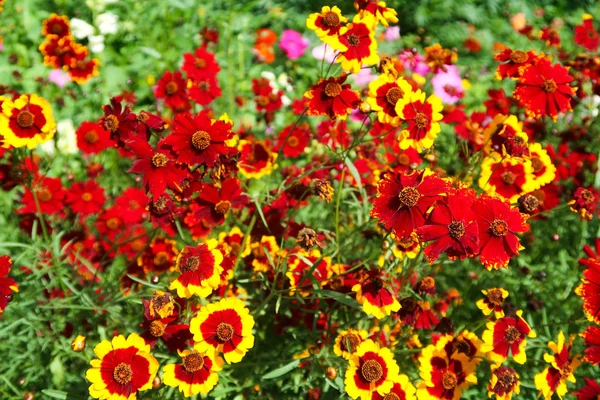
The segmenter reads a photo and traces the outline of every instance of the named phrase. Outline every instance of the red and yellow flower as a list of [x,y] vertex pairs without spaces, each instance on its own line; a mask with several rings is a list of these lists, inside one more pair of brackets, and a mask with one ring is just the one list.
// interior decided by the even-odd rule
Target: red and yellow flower
[[68,17],[64,16],[60,16],[53,12],[48,18],[43,21],[42,26],[41,35],[45,36],[50,35],[55,35],[60,38],[71,35],[70,27],[70,23]]
[[219,287],[220,279],[220,275],[223,270],[221,264],[223,260],[223,254],[217,249],[218,241],[214,239],[210,239],[204,244],[193,247],[187,246],[177,255],[176,266],[181,275],[171,282],[169,290],[177,290],[178,297],[189,298],[194,295],[202,297],[206,297]]
[[271,151],[270,147],[264,141],[246,140],[240,140],[238,146],[238,150],[240,153],[240,158],[238,164],[239,171],[246,179],[259,179],[264,176],[269,175],[277,166],[275,163],[277,158],[277,154]]
[[600,324],[600,260],[589,258],[586,263],[587,267],[583,272],[584,277],[581,278],[582,284],[576,288],[575,293],[583,299],[583,309],[588,320],[597,324]]
[[401,307],[391,290],[385,287],[385,283],[381,277],[379,271],[370,271],[367,275],[361,282],[356,284],[352,287],[352,291],[356,293],[356,300],[361,305],[364,312],[368,315],[372,315],[379,319],[394,312],[398,311]]
[[501,156],[498,152],[493,152],[483,160],[481,167],[481,174],[478,182],[480,188],[490,195],[499,195],[511,202],[516,202],[519,196],[537,189],[534,179],[532,161],[510,156]]
[[152,384],[158,370],[159,365],[157,361],[150,353],[150,346],[146,344],[142,338],[136,334],[130,334],[127,339],[122,335],[114,337],[112,341],[104,340],[94,348],[94,352],[97,358],[90,361],[92,367],[86,371],[86,379],[90,382],[89,393],[93,398],[111,400],[134,400],[138,391],[144,391],[152,388]]
[[342,16],[341,10],[336,6],[331,7],[327,6],[323,6],[320,13],[316,13],[310,14],[306,22],[306,26],[311,30],[315,32],[320,39],[325,43],[331,46],[333,49],[340,50],[344,47],[341,43],[339,37],[344,27],[348,20],[346,17]]
[[535,381],[536,389],[540,390],[538,396],[543,396],[545,400],[550,400],[555,392],[561,400],[567,392],[567,381],[574,383],[576,382],[574,372],[581,363],[579,355],[571,356],[572,344],[575,335],[571,335],[567,344],[564,333],[561,330],[558,335],[558,343],[550,341],[547,346],[552,350],[553,354],[544,354],[544,360],[552,365],[535,376]]
[[591,364],[596,366],[600,366],[600,327],[591,325],[593,326],[588,326],[586,330],[579,335],[584,339],[584,343],[586,348],[584,354],[583,361]]
[[592,52],[597,51],[600,41],[600,36],[598,32],[593,25],[593,16],[590,14],[584,14],[582,20],[582,24],[575,27],[574,30],[574,42],[582,46],[587,50]]
[[371,106],[371,110],[377,113],[378,120],[382,123],[386,123],[395,127],[399,126],[401,121],[396,110],[396,104],[402,99],[412,93],[412,86],[402,77],[396,78],[392,73],[383,73],[376,79],[369,84],[369,88],[367,102]]
[[530,155],[529,158],[532,167],[534,187],[537,189],[554,181],[556,174],[556,168],[553,164],[552,161],[547,152],[540,143],[533,143],[529,145],[529,151]]
[[502,366],[492,365],[491,368],[492,374],[489,385],[487,387],[488,393],[488,397],[495,395],[496,400],[511,400],[513,394],[520,394],[520,385],[519,376],[513,368]]
[[374,31],[375,21],[371,14],[362,15],[358,14],[353,18],[353,22],[346,26],[339,37],[339,41],[343,47],[340,48],[340,52],[336,58],[336,62],[340,63],[343,70],[353,73],[358,73],[363,65],[374,65],[378,64],[380,59],[377,50],[377,43],[374,37]]
[[403,374],[399,374],[397,378],[394,380],[394,384],[392,388],[385,393],[381,394],[377,391],[373,392],[371,400],[416,400],[416,390],[412,383],[409,380],[408,376]]
[[366,340],[368,336],[368,332],[366,330],[362,330],[349,328],[349,329],[340,331],[336,337],[333,349],[335,355],[342,357],[348,361],[354,353],[355,354],[358,347],[362,342]]
[[245,355],[254,345],[254,338],[252,331],[254,320],[242,301],[233,296],[205,306],[199,312],[190,322],[190,332],[194,335],[195,349],[201,352],[213,350],[222,354],[227,363],[239,363]]
[[374,24],[372,29],[375,29],[377,23],[381,23],[383,26],[387,27],[389,23],[398,23],[397,13],[394,9],[386,6],[386,2],[375,0],[354,0],[354,6],[362,17],[366,15],[372,16]]
[[14,279],[8,277],[12,263],[11,257],[4,255],[0,257],[0,316],[3,313],[7,305],[12,298],[12,292],[19,292],[18,285]]
[[347,75],[343,74],[339,77],[330,77],[326,79],[320,79],[317,84],[311,86],[310,90],[304,93],[305,104],[307,108],[307,114],[312,116],[321,115],[325,115],[333,120],[337,118],[345,120],[347,116],[352,110],[357,108],[361,102],[358,91],[352,90],[350,84],[344,84]]
[[427,148],[432,147],[435,140],[441,129],[439,122],[443,117],[441,113],[443,107],[441,99],[433,94],[426,99],[426,94],[419,89],[414,92],[409,93],[401,99],[397,101],[395,108],[396,112],[400,119],[405,121],[408,126],[402,130],[398,138],[400,147],[403,150],[411,147],[420,152]]
[[54,137],[56,125],[52,113],[50,104],[43,98],[35,94],[28,95],[24,94],[14,101],[4,98],[2,104],[2,111],[3,117],[0,117],[0,131],[3,137],[3,147],[7,149],[10,145],[16,148],[27,146],[30,149],[34,149],[38,145],[46,142]]
[[526,355],[525,351],[526,341],[526,337],[535,338],[536,334],[522,317],[522,311],[519,309],[514,317],[503,317],[494,322],[490,322],[486,325],[487,329],[482,336],[484,343],[481,349],[484,352],[488,353],[488,358],[493,362],[497,364],[501,364],[508,358],[510,353],[515,362],[523,365],[526,361]]
[[353,399],[371,400],[372,396],[374,392],[384,395],[390,391],[394,385],[394,381],[398,379],[399,369],[391,351],[387,348],[382,348],[376,343],[369,339],[361,343],[358,347],[355,354],[350,357],[349,362],[349,366],[346,372],[344,381],[346,393]]
[[482,290],[482,292],[486,297],[477,301],[476,305],[486,316],[491,314],[493,311],[495,318],[500,318],[504,317],[504,312],[502,307],[504,300],[508,297],[509,293],[502,288],[491,288],[486,290]]
[[178,351],[178,353],[182,359],[181,364],[168,364],[163,367],[163,381],[165,385],[178,388],[186,398],[198,394],[204,395],[212,390],[218,381],[219,377],[217,372],[222,369],[223,361],[220,357],[215,355],[213,350],[202,352],[197,351],[183,350],[182,352]]

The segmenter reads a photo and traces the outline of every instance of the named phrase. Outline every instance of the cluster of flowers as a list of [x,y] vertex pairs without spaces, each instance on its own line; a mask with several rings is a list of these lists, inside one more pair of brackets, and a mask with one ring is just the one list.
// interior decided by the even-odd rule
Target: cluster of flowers
[[71,33],[69,19],[65,16],[61,16],[53,14],[44,21],[41,33],[45,38],[44,42],[39,46],[39,51],[44,56],[44,65],[57,69],[61,69],[67,72],[73,81],[79,84],[83,84],[93,77],[97,76],[100,63],[98,59],[89,57],[89,52],[88,47],[77,43]]

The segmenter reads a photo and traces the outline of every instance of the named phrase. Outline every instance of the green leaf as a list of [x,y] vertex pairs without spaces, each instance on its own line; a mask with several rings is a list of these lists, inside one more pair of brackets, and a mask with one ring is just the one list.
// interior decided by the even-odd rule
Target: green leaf
[[356,302],[356,300],[345,294],[339,292],[328,290],[321,290],[319,293],[325,297],[328,297],[337,301],[352,308],[359,309],[362,307]]
[[67,400],[68,393],[63,391],[56,390],[50,389],[46,389],[42,390],[42,393],[49,397],[57,399]]
[[286,374],[296,368],[297,368],[301,361],[302,360],[295,360],[291,362],[266,374],[263,377],[265,380],[277,378],[281,376]]
[[144,53],[148,55],[157,59],[161,59],[162,58],[162,54],[155,49],[147,47],[141,46],[139,49]]
[[64,380],[64,367],[62,362],[59,356],[58,356],[53,359],[54,360],[50,363],[49,368],[52,375],[52,381],[54,385],[59,386],[61,385]]

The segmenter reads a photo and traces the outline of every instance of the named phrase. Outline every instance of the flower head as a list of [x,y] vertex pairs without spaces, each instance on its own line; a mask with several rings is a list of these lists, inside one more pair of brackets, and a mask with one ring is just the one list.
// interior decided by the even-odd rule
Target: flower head
[[553,394],[556,393],[560,399],[567,393],[567,381],[574,383],[577,382],[573,374],[575,370],[580,364],[579,355],[571,356],[572,344],[575,335],[570,336],[568,343],[566,342],[564,333],[561,330],[558,335],[558,342],[549,342],[548,346],[552,350],[553,354],[544,354],[544,360],[552,365],[535,376],[535,384],[541,395],[547,400],[551,399]]
[[524,364],[526,360],[525,348],[526,344],[526,337],[535,338],[536,334],[522,317],[522,311],[519,309],[514,317],[503,317],[494,322],[487,323],[487,329],[482,336],[484,343],[481,350],[488,353],[488,358],[493,362],[497,364],[503,363],[508,358],[509,352],[516,363]]
[[190,397],[196,394],[206,394],[212,390],[217,383],[219,377],[217,372],[222,369],[223,360],[219,357],[214,355],[214,351],[200,352],[196,351],[184,350],[178,352],[182,360],[181,364],[168,364],[163,367],[163,376],[164,384],[168,386],[177,388],[183,393],[184,397]]
[[2,109],[0,115],[0,131],[3,137],[3,147],[12,146],[16,148],[27,146],[27,148],[32,149],[36,148],[38,144],[42,144],[53,138],[55,132],[56,124],[52,114],[50,104],[44,99],[35,94],[27,95],[25,94],[13,101],[6,99],[2,102]]
[[204,244],[193,247],[187,246],[177,255],[176,266],[181,275],[171,282],[170,289],[177,290],[178,297],[188,298],[194,295],[202,297],[207,297],[213,290],[218,288],[220,281],[220,275],[223,269],[221,263],[223,260],[223,254],[217,248],[218,242],[214,239],[210,239]]
[[320,79],[318,83],[311,86],[311,89],[304,94],[305,103],[308,115],[325,115],[333,120],[337,118],[344,120],[350,112],[358,107],[361,101],[358,92],[352,90],[350,84],[344,84],[347,76],[343,74],[339,77],[330,77],[326,79]]
[[440,98],[435,95],[431,95],[426,101],[426,94],[420,90],[417,90],[404,97],[396,103],[395,110],[400,119],[406,122],[408,126],[402,130],[398,138],[401,149],[414,148],[420,152],[427,148],[432,147],[433,143],[441,129],[439,122],[443,117],[441,113],[443,106]]
[[8,277],[12,263],[11,257],[4,255],[0,257],[0,316],[6,308],[7,304],[11,301],[13,292],[19,292],[18,285],[14,279]]
[[401,120],[396,111],[396,104],[402,99],[412,93],[412,86],[402,77],[397,78],[393,75],[389,73],[383,73],[376,79],[369,84],[369,89],[367,101],[370,106],[372,111],[377,112],[378,119],[381,123],[385,123],[399,127]]

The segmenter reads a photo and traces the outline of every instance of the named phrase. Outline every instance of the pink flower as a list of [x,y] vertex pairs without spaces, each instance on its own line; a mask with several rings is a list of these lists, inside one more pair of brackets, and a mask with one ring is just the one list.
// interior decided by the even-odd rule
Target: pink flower
[[355,84],[358,86],[365,86],[378,77],[374,75],[373,75],[370,68],[364,68],[366,69],[361,69],[357,74],[353,74],[351,75],[354,80]]
[[417,53],[407,50],[399,54],[399,59],[403,64],[404,68],[407,70],[423,76],[429,72],[430,70],[423,56]]
[[302,56],[305,52],[309,45],[309,41],[305,38],[298,32],[291,30],[284,30],[282,33],[279,45],[280,47],[285,53],[290,60],[295,60]]
[[457,68],[453,65],[446,66],[446,72],[440,71],[437,75],[432,78],[431,82],[434,88],[434,93],[441,99],[444,104],[453,104],[459,101],[464,95],[464,90],[463,83]]
[[321,44],[321,45],[314,47],[311,52],[313,57],[318,60],[324,60],[328,63],[332,63],[339,52],[334,50],[326,44]]
[[387,41],[391,41],[398,40],[400,37],[400,27],[398,26],[391,26],[386,29],[384,33],[384,39]]
[[69,74],[61,69],[54,69],[49,73],[48,80],[51,82],[55,83],[58,87],[62,88],[71,82],[71,78]]

